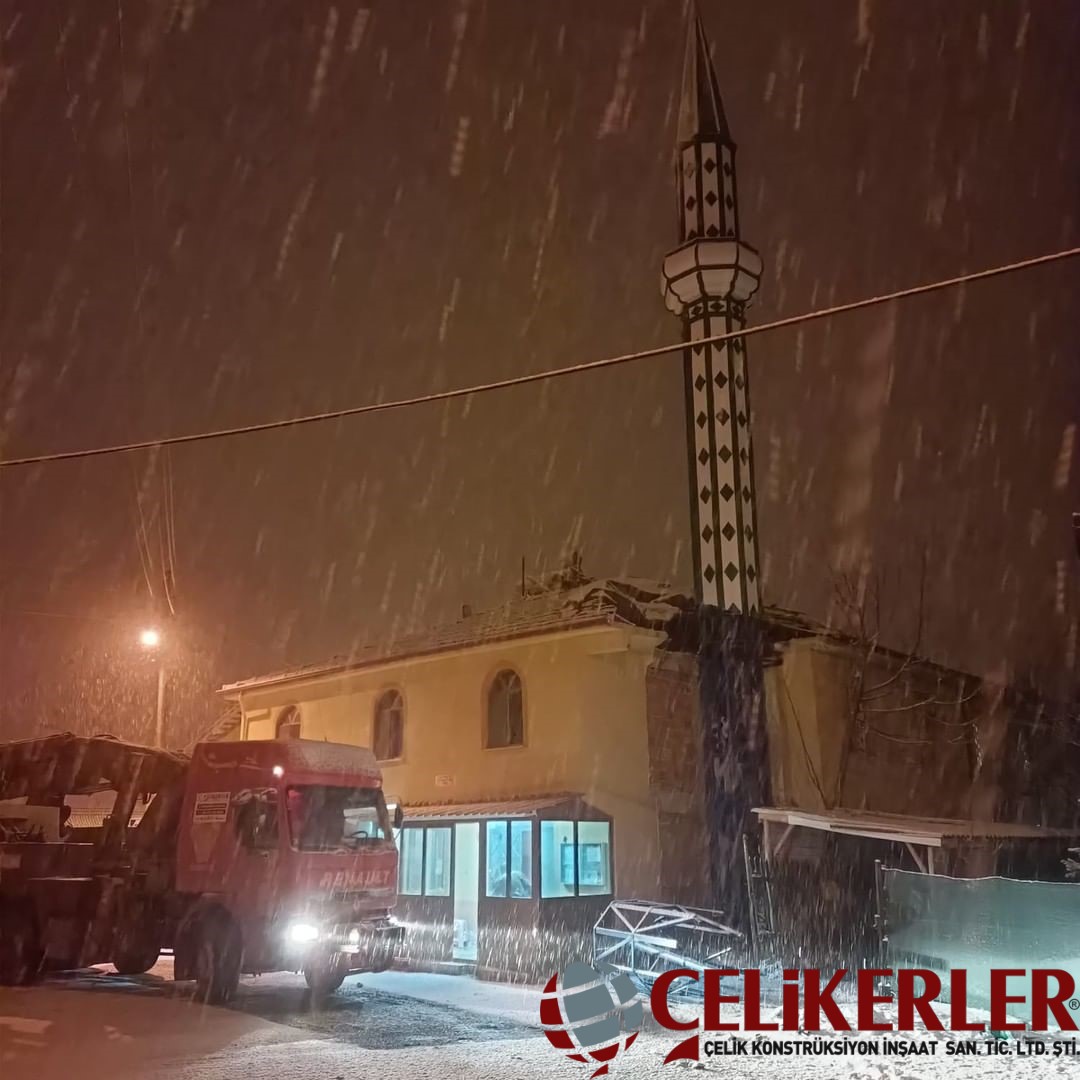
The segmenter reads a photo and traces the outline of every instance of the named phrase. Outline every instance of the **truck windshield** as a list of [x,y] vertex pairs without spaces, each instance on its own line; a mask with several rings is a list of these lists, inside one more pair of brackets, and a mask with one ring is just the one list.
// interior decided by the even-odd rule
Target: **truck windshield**
[[293,845],[303,851],[328,851],[355,850],[360,847],[390,841],[392,833],[383,795],[380,789],[313,785],[297,785],[289,788],[287,794],[288,819]]

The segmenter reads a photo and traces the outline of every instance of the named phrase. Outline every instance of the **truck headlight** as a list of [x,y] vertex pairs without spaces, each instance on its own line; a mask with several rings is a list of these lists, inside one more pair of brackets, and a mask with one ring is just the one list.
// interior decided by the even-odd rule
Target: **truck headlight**
[[311,923],[298,921],[288,925],[285,935],[288,942],[292,944],[309,944],[317,940],[320,936],[319,927]]

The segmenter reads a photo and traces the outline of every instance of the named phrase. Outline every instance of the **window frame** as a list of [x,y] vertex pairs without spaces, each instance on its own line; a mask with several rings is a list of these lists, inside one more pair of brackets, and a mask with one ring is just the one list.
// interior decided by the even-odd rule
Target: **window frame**
[[[552,901],[611,897],[615,896],[614,879],[614,830],[612,821],[605,818],[553,818],[540,821],[540,828],[549,821],[558,824],[572,824],[572,882],[565,880],[563,847],[567,846],[565,841],[552,856],[555,860],[556,875],[560,884],[568,888],[572,886],[573,892],[544,894],[544,851],[542,834],[538,835],[539,879],[537,897],[542,901]],[[581,892],[581,842],[579,832],[579,825],[591,823],[606,824],[607,831],[606,885],[597,887],[586,884],[586,888],[604,888],[602,892]],[[593,841],[586,841],[585,846],[606,846]]]
[[[397,888],[400,896],[424,896],[424,863],[426,851],[426,830],[424,826],[408,829],[403,826],[397,839],[399,864]],[[405,889],[404,874],[406,863],[406,849],[412,845],[406,844],[403,839],[406,833],[419,834],[420,857],[418,874],[419,888],[415,891]]]
[[[444,899],[449,899],[453,897],[454,876],[453,872],[454,864],[454,830],[453,825],[425,825],[423,869],[423,896]],[[429,843],[431,831],[445,832],[447,836],[445,867],[445,891],[429,891],[429,879],[431,872],[431,866],[428,857],[431,846]]]
[[[279,817],[285,822],[284,831],[286,846],[293,851],[309,854],[330,854],[325,848],[315,848],[301,845],[302,835],[297,831],[293,817],[290,812],[289,797],[294,791],[306,794],[313,789],[327,790],[342,787],[334,784],[288,784],[284,790],[284,799],[280,802]],[[393,836],[393,829],[386,806],[384,793],[380,787],[374,790],[374,800],[370,808],[375,810],[380,831],[384,835],[376,842],[381,845],[392,844],[397,848],[396,840]],[[400,867],[400,850],[398,850],[399,860]],[[346,788],[344,790],[362,790]]]
[[[300,739],[302,734],[302,715],[299,705],[294,703],[283,707],[275,719],[274,736],[275,741],[292,741]],[[283,728],[295,729],[295,734],[283,737],[282,732]]]
[[[372,730],[371,747],[377,761],[381,764],[395,764],[405,761],[405,732],[407,711],[404,691],[399,686],[389,686],[380,691],[376,697],[373,707],[372,716]],[[393,757],[380,758],[378,751],[378,731],[381,705],[392,696],[396,697],[399,708],[398,754]]]
[[253,853],[270,853],[280,850],[282,837],[281,818],[282,805],[276,789],[267,789],[266,791],[254,794],[250,800],[240,804],[233,802],[235,813],[233,824],[240,845],[247,851]]
[[[484,898],[499,901],[504,900],[521,902],[536,900],[536,885],[534,879],[534,841],[538,834],[532,818],[490,818],[485,820],[484,839]],[[528,837],[529,894],[522,896],[513,895],[512,882],[513,869],[512,858],[514,825],[528,825]],[[505,891],[501,893],[491,893],[489,884],[490,862],[490,838],[492,825],[501,825],[505,827],[502,843],[505,869],[504,879]]]
[[[575,827],[575,895],[579,897],[605,897],[614,896],[614,863],[613,822],[605,819],[576,819]],[[587,884],[583,887],[593,890],[598,889],[603,891],[582,892],[582,847],[606,848],[606,857],[601,864],[604,871],[605,883],[599,886]],[[606,825],[606,842],[588,840],[582,843],[579,827],[583,825]]]
[[[399,858],[398,881],[397,885],[399,895],[405,897],[418,897],[452,901],[454,895],[456,851],[456,836],[453,824],[419,823],[413,827],[403,826],[397,839]],[[446,892],[428,892],[429,832],[434,829],[446,830],[450,833],[446,871],[448,887]],[[420,834],[419,890],[405,892],[402,874],[405,865],[401,837],[407,832]]]
[[[481,741],[483,749],[492,751],[519,750],[528,747],[528,735],[526,717],[526,702],[525,681],[521,673],[515,665],[508,663],[500,663],[486,680],[482,703],[482,722]],[[504,675],[512,675],[517,682],[520,713],[520,741],[495,744],[491,741],[492,696],[498,682]]]

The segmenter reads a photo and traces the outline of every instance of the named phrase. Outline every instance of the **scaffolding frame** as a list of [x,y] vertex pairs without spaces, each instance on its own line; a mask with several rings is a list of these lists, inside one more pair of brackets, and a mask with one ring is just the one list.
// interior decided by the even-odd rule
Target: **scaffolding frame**
[[[631,976],[642,990],[647,991],[658,976],[669,970],[690,969],[702,975],[706,969],[721,966],[719,961],[743,943],[745,935],[721,921],[721,912],[705,909],[640,900],[617,900],[610,903],[593,927],[593,957],[595,966],[625,972]],[[687,979],[675,989],[675,996],[701,995],[701,978],[696,982]]]

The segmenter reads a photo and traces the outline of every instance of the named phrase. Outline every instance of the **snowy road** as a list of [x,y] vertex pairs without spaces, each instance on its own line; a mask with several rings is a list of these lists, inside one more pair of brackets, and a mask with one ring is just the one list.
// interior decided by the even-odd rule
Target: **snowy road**
[[[362,978],[325,1005],[313,1008],[298,976],[281,975],[245,980],[236,1006],[226,1009],[193,1005],[170,983],[167,961],[148,976],[133,981],[102,970],[53,980],[29,990],[0,990],[0,1079],[5,1080],[145,1080],[410,1080],[415,1077],[449,1077],[453,1080],[584,1079],[590,1071],[559,1058],[535,1028],[539,994],[533,989],[502,986],[459,977],[390,972]],[[783,1077],[792,1080],[982,1080],[993,1077],[1080,1077],[1080,1059],[952,1058],[894,1060],[890,1058],[772,1059],[713,1058],[689,1071],[715,1077]],[[675,1039],[668,1033],[646,1031],[612,1074],[632,1080],[668,1074],[686,1076],[687,1065],[660,1066]]]

